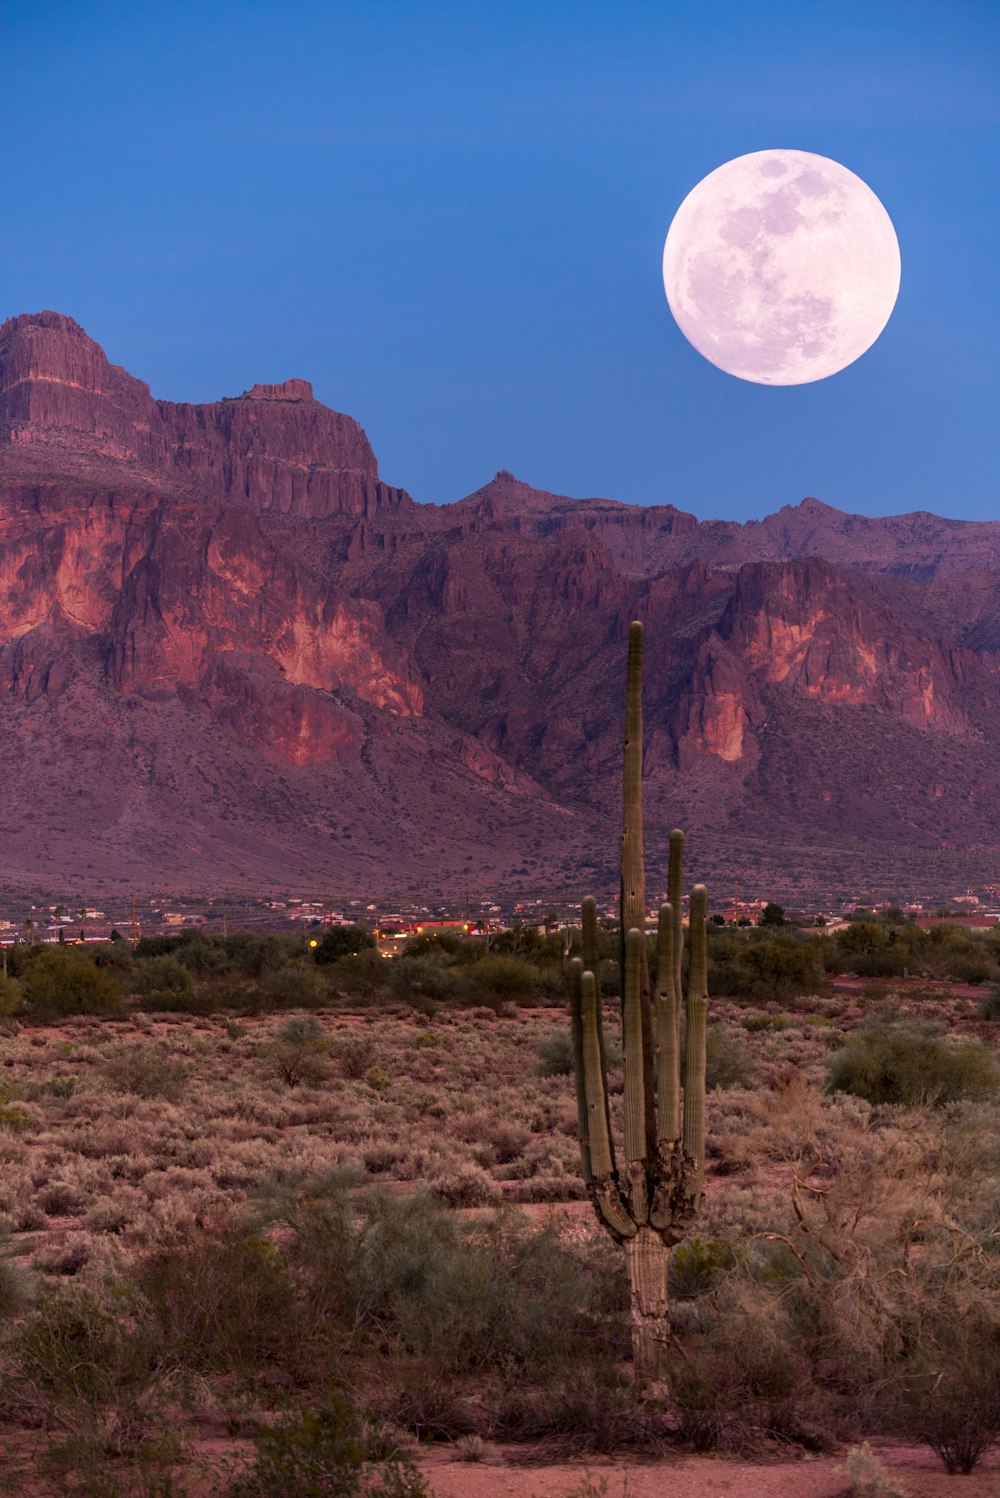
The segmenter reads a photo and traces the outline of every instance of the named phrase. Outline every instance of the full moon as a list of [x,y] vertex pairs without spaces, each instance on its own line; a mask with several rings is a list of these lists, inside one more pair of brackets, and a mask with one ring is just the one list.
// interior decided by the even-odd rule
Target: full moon
[[855,361],[878,339],[893,309],[900,285],[900,253],[890,215],[864,181],[836,161],[811,153],[784,148],[742,155],[711,172],[685,197],[670,226],[663,253],[663,280],[670,308],[684,336],[710,362],[740,379],[768,385],[798,385],[826,378]]

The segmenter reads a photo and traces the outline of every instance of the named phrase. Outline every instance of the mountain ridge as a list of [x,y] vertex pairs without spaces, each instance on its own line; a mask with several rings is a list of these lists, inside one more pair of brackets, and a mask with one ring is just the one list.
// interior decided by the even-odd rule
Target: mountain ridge
[[[772,869],[808,827],[816,847],[814,888],[872,865],[873,830],[885,878],[947,847],[980,861],[1000,847],[1000,523],[951,521],[919,512],[871,520],[808,498],[756,522],[701,521],[679,508],[567,497],[531,487],[505,470],[461,501],[425,506],[385,482],[362,426],[316,401],[309,381],[295,376],[202,405],[159,401],[62,313],[13,317],[0,327],[0,760],[10,882],[263,890],[303,882],[341,892],[529,886],[567,895],[613,862],[623,640],[634,616],[649,629],[646,768],[654,840],[676,820],[691,828],[703,874],[746,882],[746,869]],[[32,792],[33,770],[52,792]]]

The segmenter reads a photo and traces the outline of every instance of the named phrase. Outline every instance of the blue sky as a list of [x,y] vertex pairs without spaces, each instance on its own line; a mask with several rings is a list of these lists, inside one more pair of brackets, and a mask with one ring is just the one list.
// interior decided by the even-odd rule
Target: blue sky
[[[506,467],[537,486],[575,495],[674,503],[703,517],[756,518],[807,495],[868,515],[923,509],[970,518],[998,518],[1000,281],[1000,7],[992,0],[795,0],[687,0],[683,3],[406,3],[402,0],[166,5],[0,0],[1,317],[48,306],[70,314],[160,398],[208,400],[291,375],[312,378],[318,397],[364,424],[386,478],[423,500],[454,501]],[[836,158],[869,183],[894,219],[903,258],[900,299],[882,339],[851,368],[821,383],[781,390],[739,382],[709,365],[686,343],[669,314],[659,273],[663,239],[678,203],[705,174],[731,157],[779,145]]]

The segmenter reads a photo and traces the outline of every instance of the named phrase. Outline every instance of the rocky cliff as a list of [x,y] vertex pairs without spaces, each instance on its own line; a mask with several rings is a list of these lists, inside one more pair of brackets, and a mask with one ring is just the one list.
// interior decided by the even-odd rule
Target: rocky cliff
[[384,483],[359,424],[319,404],[305,379],[255,384],[241,396],[199,406],[166,402],[112,363],[73,320],[48,311],[0,326],[0,798],[8,882],[61,890],[74,883],[182,890],[310,887],[404,892],[532,888],[554,897],[609,878],[614,860],[623,640],[633,616],[649,628],[647,774],[653,847],[676,819],[691,828],[698,870],[721,888],[767,878],[769,893],[823,892],[880,877],[901,891],[925,883],[947,849],[958,872],[990,861],[1000,844],[1000,527],[907,514],[880,521],[842,514],[812,499],[749,525],[699,521],[681,511],[539,492],[505,472],[458,504],[422,507]]

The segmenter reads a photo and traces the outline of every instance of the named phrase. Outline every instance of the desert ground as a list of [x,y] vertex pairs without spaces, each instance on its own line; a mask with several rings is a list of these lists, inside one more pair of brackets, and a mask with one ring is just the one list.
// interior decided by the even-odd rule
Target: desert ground
[[[710,1032],[708,1174],[697,1229],[673,1251],[671,1292],[678,1365],[671,1406],[647,1408],[631,1396],[625,1284],[620,1253],[598,1225],[578,1172],[576,1105],[563,1003],[404,1004],[385,993],[324,994],[313,1008],[221,1013],[163,1012],[129,1003],[118,1015],[7,1020],[0,1073],[0,1212],[6,1232],[2,1277],[2,1430],[10,1494],[191,1494],[273,1491],[235,1486],[252,1466],[254,1432],[303,1401],[320,1408],[333,1388],[351,1390],[377,1460],[407,1459],[439,1498],[501,1494],[517,1498],[678,1498],[970,1493],[996,1493],[996,1218],[1000,1140],[994,1070],[998,1022],[982,1017],[985,988],[961,982],[837,980],[816,995],[713,1000]],[[878,1103],[830,1086],[831,1065],[853,1039],[904,1033],[974,1058],[982,1073],[952,1096],[933,1074],[914,1104]],[[987,1432],[972,1476],[949,1477],[923,1430],[946,1440],[957,1414],[988,1385]],[[616,1004],[605,1005],[613,1118],[620,1124],[622,1066]],[[868,1477],[846,1469],[866,1440],[874,1453]],[[66,1376],[77,1356],[92,1372]],[[944,1064],[929,1050],[918,1066]]]

